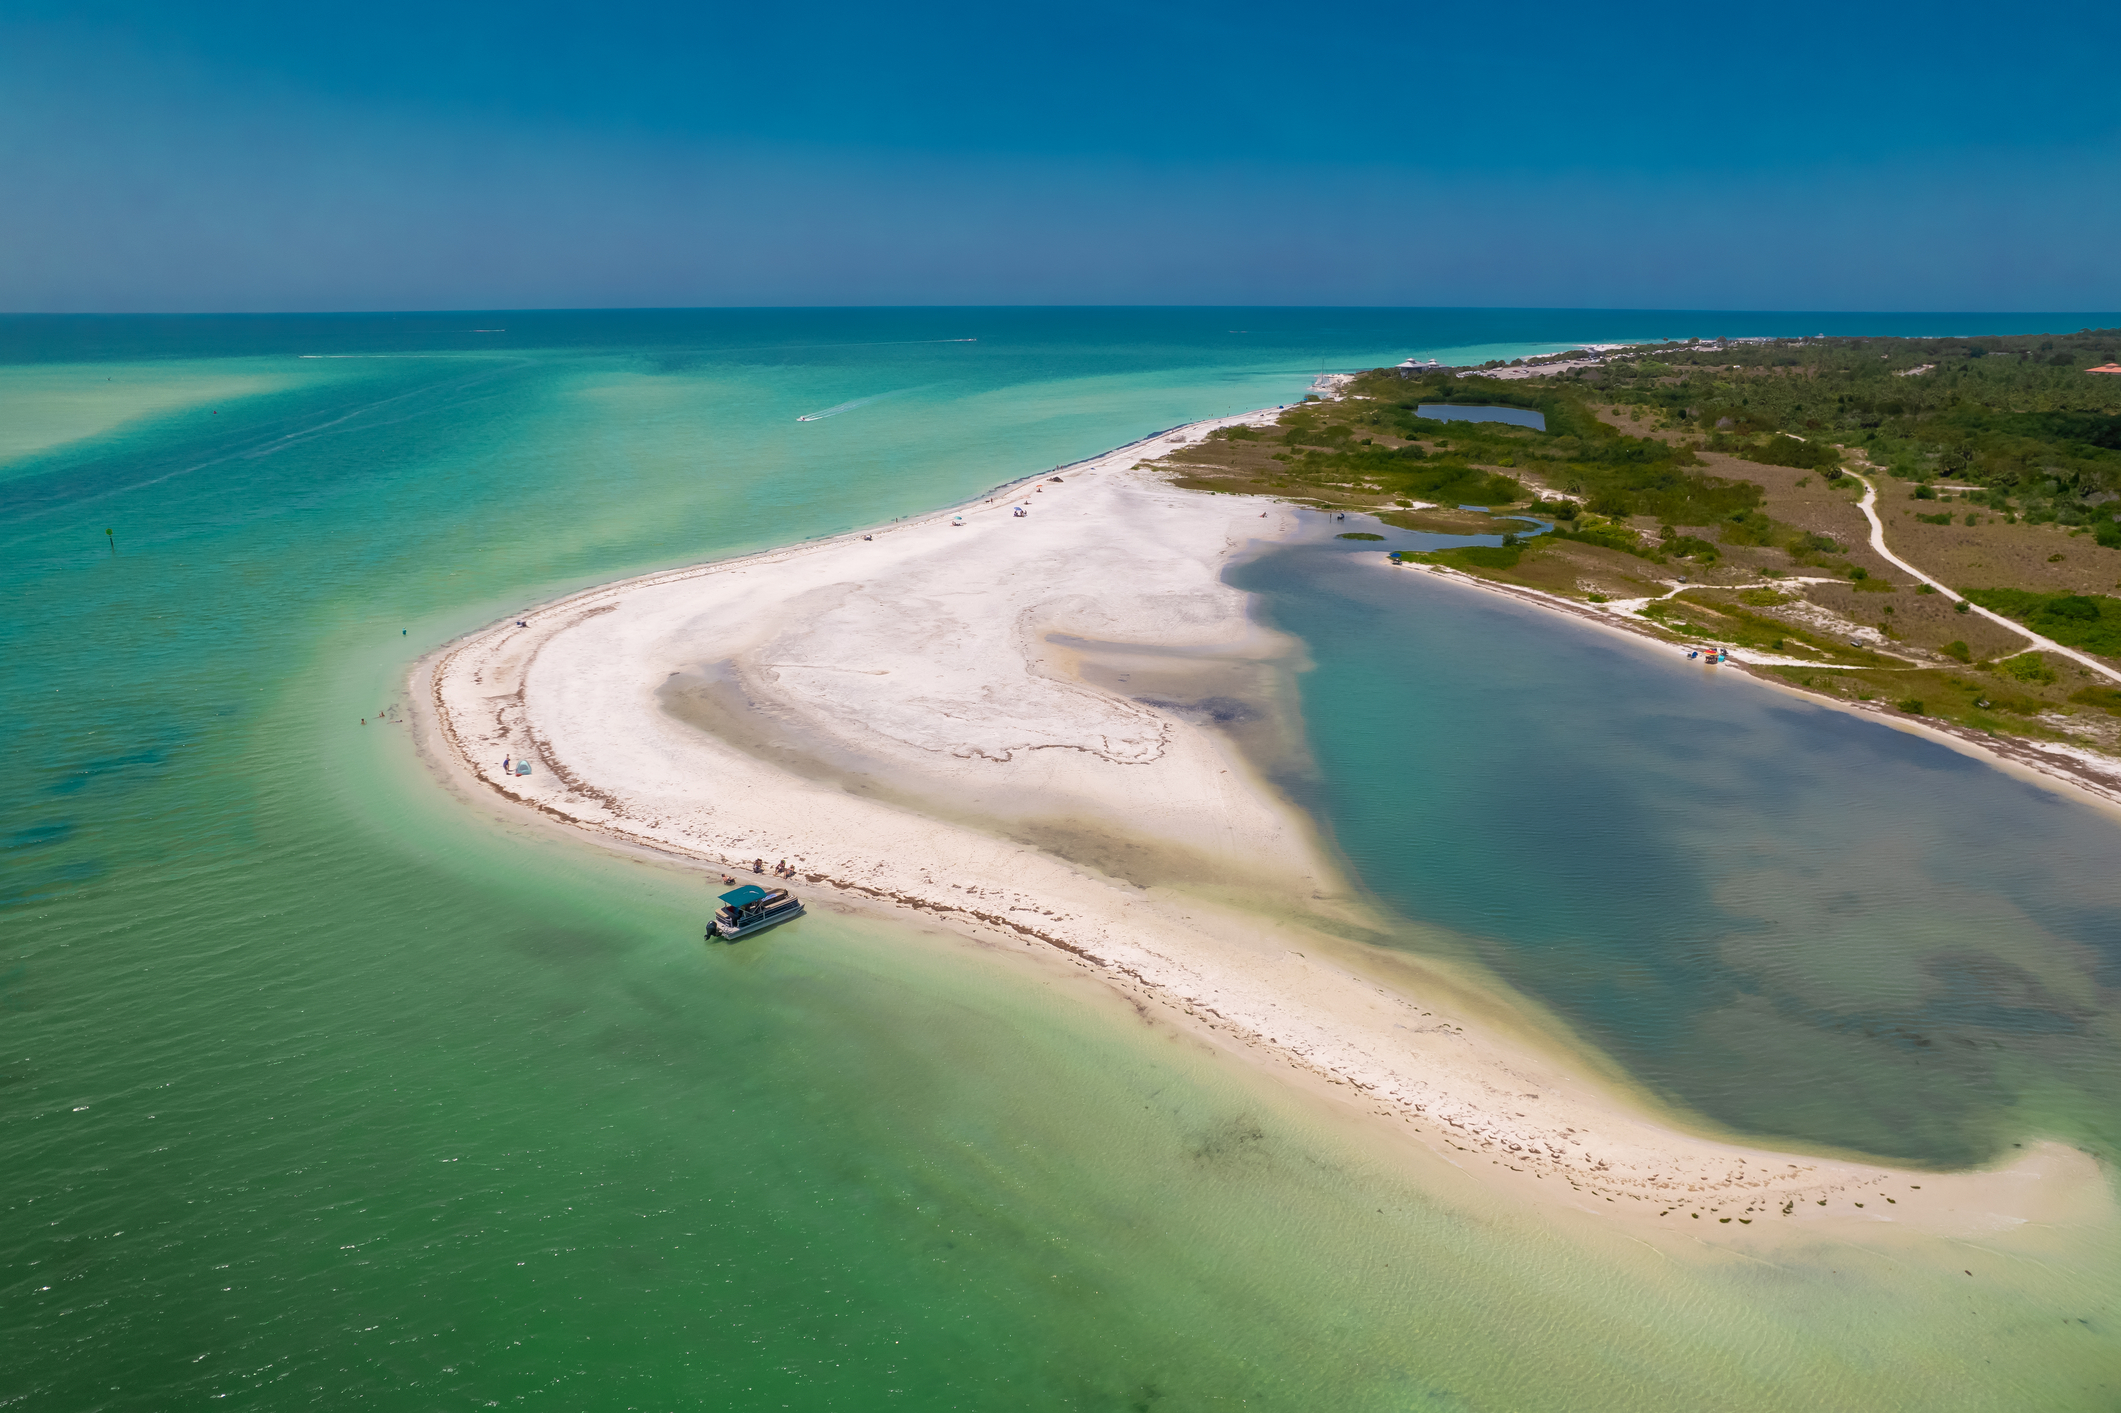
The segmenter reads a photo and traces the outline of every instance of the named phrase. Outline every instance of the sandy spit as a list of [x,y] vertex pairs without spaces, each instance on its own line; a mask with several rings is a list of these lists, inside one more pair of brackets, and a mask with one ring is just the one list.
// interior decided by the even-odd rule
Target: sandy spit
[[511,616],[440,649],[415,669],[413,698],[434,763],[457,785],[623,849],[645,848],[701,866],[703,924],[722,872],[787,861],[806,900],[907,910],[990,945],[1000,941],[1095,975],[1136,1004],[1438,1156],[1499,1191],[1713,1241],[1758,1245],[1780,1232],[1997,1234],[2032,1223],[2109,1219],[2111,1199],[2094,1160],[2062,1145],[2040,1144],[2006,1170],[1943,1175],[1749,1147],[1690,1132],[1640,1101],[1539,1019],[1419,959],[1364,943],[1378,930],[1298,813],[1269,788],[1187,693],[1130,693],[1135,682],[1197,682],[1197,697],[1285,671],[1301,649],[1258,625],[1220,574],[1231,558],[1296,531],[1291,510],[1259,499],[1177,490],[1142,463],[1224,425],[1274,418],[1274,409],[1182,428],[963,507],[846,536],[601,586]]

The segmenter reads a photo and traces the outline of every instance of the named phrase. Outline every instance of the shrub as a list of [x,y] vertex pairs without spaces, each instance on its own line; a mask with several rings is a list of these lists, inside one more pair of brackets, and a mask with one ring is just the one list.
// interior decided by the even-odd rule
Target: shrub
[[1785,434],[1777,433],[1750,447],[1740,449],[1740,455],[1763,464],[1822,471],[1831,479],[1838,477],[1840,452],[1830,444],[1820,441],[1807,441]]
[[1898,709],[1907,714],[1920,716],[1924,714],[1924,704],[1920,699],[1911,698],[1903,699],[1896,703]]
[[2100,617],[2100,606],[2096,599],[2081,595],[2068,595],[2053,598],[2043,608],[2040,615],[2044,618],[2061,619],[2079,622],[2096,622]]
[[1918,514],[1914,517],[1920,522],[1937,525],[1949,525],[1953,523],[1954,516],[1952,512],[1947,511],[1936,514]]
[[1741,511],[1729,517],[1720,532],[1722,540],[1728,544],[1751,546],[1764,546],[1770,543],[1773,523],[1768,517],[1756,511]]
[[1553,538],[1594,545],[1646,558],[1654,557],[1635,533],[1624,526],[1609,524],[1596,524],[1578,530],[1557,526]]
[[2047,594],[2011,589],[1977,589],[1968,591],[1967,597],[1980,605],[2027,624],[2066,645],[2104,654],[2121,654],[2121,599],[2082,594]]
[[1944,654],[1963,663],[1971,663],[1970,650],[1965,642],[1960,640],[1955,640],[1944,646],[1941,650]]
[[2078,691],[2071,696],[2070,701],[2097,707],[2116,714],[2121,714],[2121,689],[2098,686],[2089,686]]
[[1344,540],[1373,541],[1380,541],[1385,538],[1380,534],[1365,532],[1344,532],[1335,537]]
[[2046,684],[2054,682],[2057,676],[2038,652],[2028,652],[2003,660],[1996,665],[1999,671],[2020,681],[2037,684]]
[[1514,567],[1521,558],[1524,548],[1521,544],[1500,547],[1474,546],[1451,549],[1436,552],[1436,559],[1471,567],[1498,569]]

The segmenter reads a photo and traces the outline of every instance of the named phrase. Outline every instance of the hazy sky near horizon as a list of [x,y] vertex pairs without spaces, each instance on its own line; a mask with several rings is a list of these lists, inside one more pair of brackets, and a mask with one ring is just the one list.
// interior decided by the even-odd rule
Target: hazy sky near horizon
[[1503,305],[1554,307],[2079,311],[2121,308],[2121,110],[2113,70],[2121,19],[2111,5],[2008,12],[1964,3],[1737,6],[1410,3],[1350,11],[1241,4],[809,6],[307,4],[0,3],[0,310],[253,310],[980,303]]

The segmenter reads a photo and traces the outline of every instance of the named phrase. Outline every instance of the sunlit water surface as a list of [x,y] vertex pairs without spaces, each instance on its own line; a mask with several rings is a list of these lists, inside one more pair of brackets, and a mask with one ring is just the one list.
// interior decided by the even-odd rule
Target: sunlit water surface
[[[871,312],[0,321],[4,741],[0,1049],[0,1401],[17,1408],[342,1407],[1498,1408],[2098,1407],[2113,1359],[2113,1251],[2088,1248],[1984,1283],[1844,1247],[1764,1262],[1667,1258],[1614,1236],[1564,1230],[1428,1180],[1238,1068],[1026,963],[823,912],[741,949],[700,945],[701,879],[497,822],[436,787],[382,712],[417,654],[503,611],[580,584],[912,514],[1184,420],[1294,398],[1321,368],[1524,355],[1590,339],[1775,331],[1771,319],[1691,329],[1676,315],[1216,310]],[[1421,596],[1339,559],[1321,571],[1255,566],[1270,614],[1324,603],[1305,692],[1320,773],[1293,783],[1418,945],[1454,948],[1550,1006],[1662,1096],[1725,1125],[1949,1162],[2045,1130],[2108,1148],[2093,1087],[2110,1075],[2111,957],[2094,946],[2111,835],[2072,806],[1790,703],[1753,698],[1461,597]],[[1875,798],[1820,793],[1859,771],[1890,777]],[[1917,1029],[1948,1064],[1944,1080],[1907,1056]],[[1908,821],[1905,800],[1965,817]]]

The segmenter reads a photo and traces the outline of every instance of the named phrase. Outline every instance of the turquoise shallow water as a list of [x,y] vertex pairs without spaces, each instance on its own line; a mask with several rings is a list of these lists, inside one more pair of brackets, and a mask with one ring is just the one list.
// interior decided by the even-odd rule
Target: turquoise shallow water
[[[817,916],[760,948],[702,950],[698,879],[499,826],[434,787],[396,727],[373,723],[419,652],[511,607],[583,583],[910,514],[1189,418],[1295,397],[1316,371],[1408,356],[1505,356],[1590,339],[1774,329],[1734,317],[1394,311],[741,311],[735,313],[0,321],[1,697],[12,729],[0,742],[0,1172],[0,1401],[26,1408],[507,1406],[557,1398],[569,1407],[1574,1408],[1854,1406],[1952,1390],[1964,1406],[2095,1403],[2110,1290],[2069,1263],[1960,1288],[1855,1252],[1780,1267],[1644,1262],[1629,1244],[1576,1240],[1427,1191],[1238,1073],[1067,987],[900,929]],[[1465,850],[1417,810],[1418,842],[1452,859],[1456,891],[1411,888],[1374,846],[1410,821],[1355,818],[1381,731],[1314,699],[1322,812],[1371,886],[1556,1006],[1570,990],[1542,971],[1570,942],[1538,829]],[[1703,976],[1589,1034],[1663,1090],[1724,1120],[1839,1140],[1819,1116],[1732,1108],[1657,1069],[1723,972]],[[1524,721],[1516,754],[1490,760],[1510,811],[1610,747],[1593,740],[1559,754]],[[1682,901],[1709,876],[1685,849],[1661,872],[1653,839],[1631,856],[1628,889]],[[1987,1099],[1938,1130],[1958,1142],[2007,1141]],[[1734,798],[1726,814],[1767,835],[1789,827]],[[2049,1081],[2054,1114],[2082,1114],[2082,1087]],[[1351,665],[1349,701],[1390,699]]]

